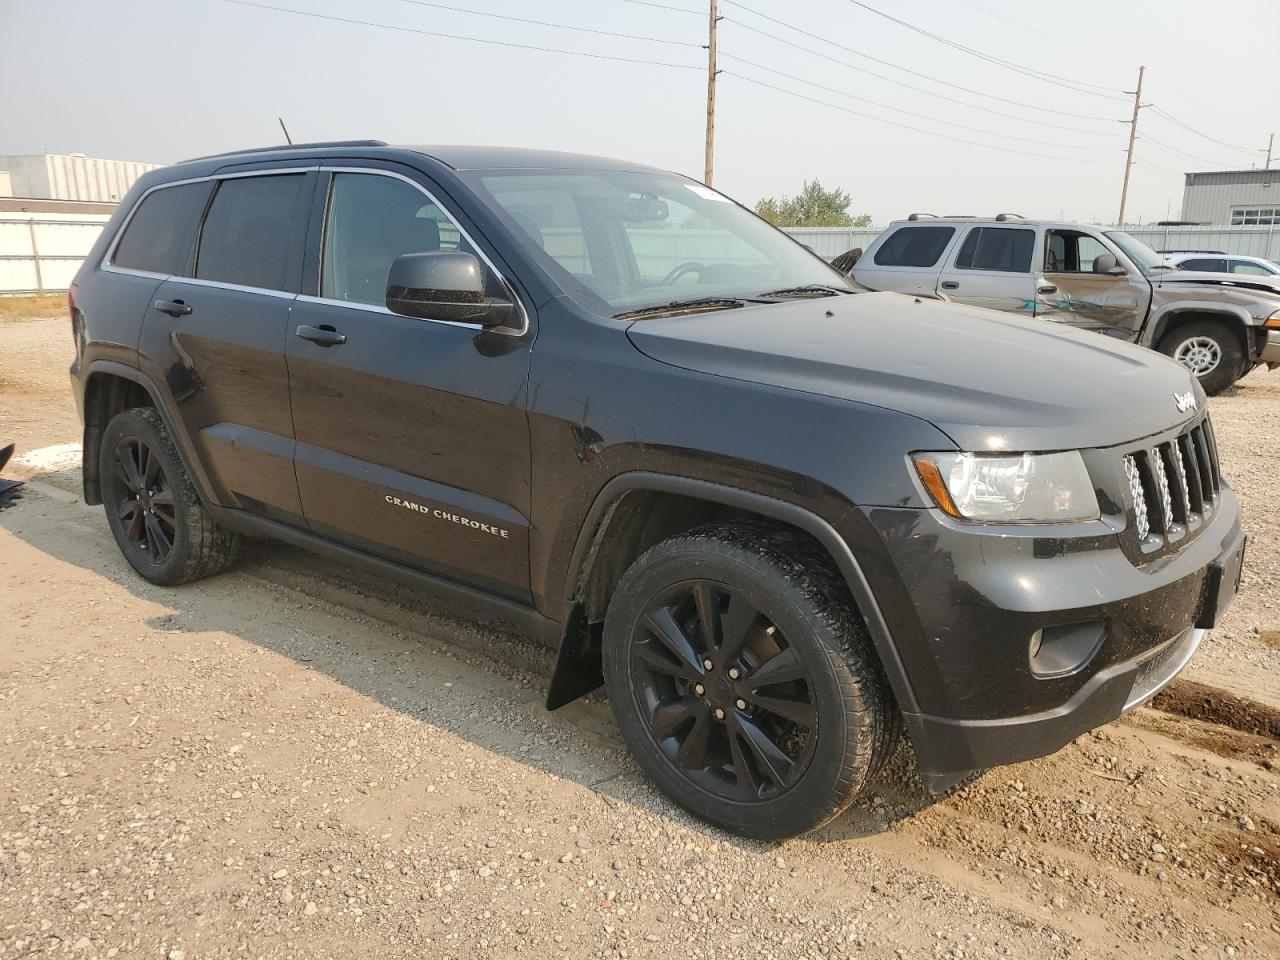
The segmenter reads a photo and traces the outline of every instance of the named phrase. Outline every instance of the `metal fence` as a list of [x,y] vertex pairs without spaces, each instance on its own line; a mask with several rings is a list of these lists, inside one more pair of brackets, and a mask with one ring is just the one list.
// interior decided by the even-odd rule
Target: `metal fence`
[[[106,215],[49,213],[36,216],[23,213],[0,212],[0,295],[64,291],[110,217]],[[1125,231],[1158,250],[1219,250],[1227,253],[1265,257],[1280,263],[1280,230],[1275,227],[1166,227],[1128,226]],[[789,228],[788,233],[828,260],[856,247],[867,248],[882,228]],[[734,259],[733,251],[724,246],[724,238],[715,231],[688,230],[681,238],[679,259],[696,260]],[[657,255],[639,234],[645,231],[632,229],[639,256]],[[666,248],[672,235],[669,231],[654,231],[661,234],[663,258],[671,254]]]
[[0,212],[0,294],[23,294],[65,291],[108,220],[108,215],[43,213],[38,215],[23,213]]

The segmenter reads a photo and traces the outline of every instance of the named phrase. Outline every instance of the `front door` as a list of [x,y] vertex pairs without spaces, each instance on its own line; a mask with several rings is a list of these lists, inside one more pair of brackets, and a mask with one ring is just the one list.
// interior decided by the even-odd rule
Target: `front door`
[[938,280],[938,292],[954,302],[1031,315],[1034,308],[1034,289],[1033,260],[1036,243],[1036,230],[1028,226],[1006,226],[977,225],[969,227],[955,255],[946,265]]
[[[423,185],[389,172],[323,171],[323,233],[315,247],[319,266],[314,295],[298,298],[286,345],[297,443],[296,471],[305,516],[315,533],[512,599],[527,600],[530,473],[529,429],[525,410],[529,338],[484,331],[472,325],[399,316],[384,307],[387,278],[391,263],[402,254],[447,249],[480,252]],[[490,284],[497,290],[504,282],[486,262]]]
[[168,357],[162,377],[177,414],[205,469],[217,502],[291,524],[304,525],[293,465],[293,429],[284,349],[292,303],[300,284],[305,213],[316,175],[291,172],[271,175],[237,176],[219,179],[201,229],[192,277],[171,277],[156,290],[145,320],[140,352],[153,358]]
[[[1150,302],[1151,288],[1146,278],[1119,253],[1091,234],[1075,230],[1057,229],[1047,231],[1044,249],[1044,270],[1037,282],[1036,315],[1044,319],[1060,322],[1131,341],[1136,339]],[[1107,255],[1114,257],[1125,272],[1112,274],[1096,268],[1105,266],[1098,259]]]

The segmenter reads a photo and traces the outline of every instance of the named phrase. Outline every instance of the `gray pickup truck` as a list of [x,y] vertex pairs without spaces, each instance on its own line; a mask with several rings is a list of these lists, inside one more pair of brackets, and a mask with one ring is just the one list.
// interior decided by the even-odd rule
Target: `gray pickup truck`
[[1083,224],[1031,221],[1009,213],[990,218],[913,216],[888,226],[856,261],[849,272],[856,281],[871,289],[932,296],[1073,325],[1157,349],[1189,368],[1209,395],[1222,391],[1259,364],[1280,367],[1280,278],[1179,270],[1144,244],[1123,232]]

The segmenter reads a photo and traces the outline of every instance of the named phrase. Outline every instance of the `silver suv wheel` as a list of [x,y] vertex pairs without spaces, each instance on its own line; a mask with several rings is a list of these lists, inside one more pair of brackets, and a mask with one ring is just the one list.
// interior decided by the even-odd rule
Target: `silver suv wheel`
[[1195,336],[1182,341],[1176,348],[1172,357],[1186,367],[1198,377],[1202,377],[1210,373],[1218,367],[1222,359],[1222,351],[1220,346],[1213,338],[1202,336]]

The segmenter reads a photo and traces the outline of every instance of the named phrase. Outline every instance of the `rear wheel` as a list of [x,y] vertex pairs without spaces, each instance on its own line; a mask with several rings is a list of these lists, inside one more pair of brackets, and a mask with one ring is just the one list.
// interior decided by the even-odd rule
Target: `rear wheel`
[[116,415],[107,426],[102,437],[99,468],[104,508],[112,532],[124,556],[138,573],[155,584],[176,585],[218,572],[235,560],[239,537],[217,524],[201,504],[173,443],[157,411],[149,408],[134,408]]
[[1236,382],[1243,373],[1245,358],[1239,338],[1229,326],[1218,321],[1202,320],[1185,324],[1164,336],[1159,345],[1159,350],[1179,362],[1194,374],[1207,394],[1214,395]]
[[860,619],[826,557],[800,536],[752,524],[720,524],[663,541],[639,557],[619,582],[606,616],[604,644],[605,684],[622,733],[645,772],[678,804],[718,826],[757,838],[780,839],[817,827],[850,805],[891,751],[899,731],[894,707]]

